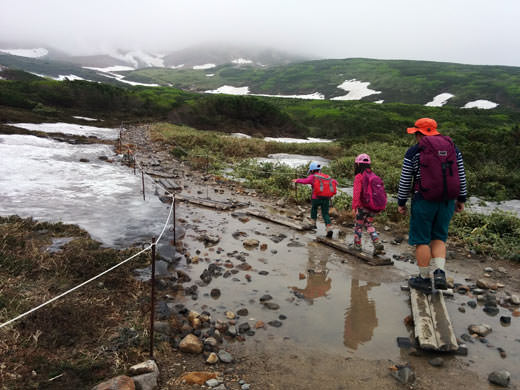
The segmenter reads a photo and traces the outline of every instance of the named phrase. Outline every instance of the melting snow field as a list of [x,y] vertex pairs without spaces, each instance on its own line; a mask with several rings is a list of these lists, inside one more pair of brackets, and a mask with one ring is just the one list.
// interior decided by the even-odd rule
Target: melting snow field
[[234,64],[251,64],[253,61],[246,59],[243,58],[233,59],[232,62]]
[[110,56],[132,64],[136,69],[139,65],[141,63],[148,67],[164,67],[164,61],[161,55],[154,55],[138,50],[122,54],[118,52],[110,53]]
[[[22,217],[33,217],[38,220],[79,224],[88,231],[96,239],[108,245],[125,246],[138,240],[149,240],[152,235],[159,232],[168,214],[168,209],[156,197],[149,194],[145,203],[141,193],[141,176],[133,176],[130,169],[118,164],[113,164],[99,160],[99,156],[114,156],[111,147],[106,145],[72,145],[65,143],[28,135],[0,135],[0,211],[0,215],[9,215],[16,214]],[[79,162],[85,158],[90,162]],[[152,187],[148,182],[147,186],[151,191]]]
[[477,101],[472,101],[465,104],[463,108],[472,108],[487,109],[491,109],[495,108],[499,105],[498,104],[488,100],[475,100]]
[[58,133],[74,135],[90,136],[94,136],[101,139],[110,140],[117,139],[119,135],[119,129],[106,128],[73,124],[64,123],[58,122],[60,123],[43,123],[39,124],[29,123],[19,123],[9,124],[7,125],[34,131],[39,131],[49,133]]
[[313,93],[305,95],[278,95],[258,94],[253,94],[251,95],[258,96],[274,97],[281,98],[292,98],[299,99],[320,100],[324,100],[324,95],[318,92]]
[[454,97],[454,95],[450,93],[441,93],[433,98],[433,100],[425,104],[425,106],[438,107],[445,105],[450,98]]
[[220,87],[215,90],[206,90],[205,93],[220,94],[241,95],[245,95],[249,94],[249,87],[245,86],[246,87],[236,87],[225,85]]
[[67,80],[71,81],[78,80],[85,80],[84,78],[71,74],[69,75],[59,75],[57,78],[53,78],[58,81],[63,81]]
[[115,73],[109,72],[105,72],[107,73],[98,73],[98,76],[99,75],[110,78],[115,79],[120,82],[121,82],[134,86],[140,86],[157,87],[160,85],[158,84],[149,84],[137,82],[132,81],[123,79],[125,76]]
[[367,96],[375,94],[379,94],[382,92],[367,88],[370,82],[362,82],[355,79],[347,80],[337,87],[348,92],[347,95],[331,98],[331,100],[359,100]]
[[33,58],[37,58],[42,57],[48,54],[48,50],[44,48],[35,48],[33,49],[0,49],[0,52],[13,55],[18,56]]
[[216,67],[216,64],[211,63],[207,63],[209,64],[197,65],[193,66],[193,69],[198,70],[210,69]]
[[92,118],[80,116],[73,116],[73,118],[78,119],[84,120],[87,121],[99,121],[99,119]]
[[260,163],[268,163],[283,164],[288,166],[294,168],[301,166],[307,166],[313,161],[322,162],[320,163],[324,166],[328,165],[330,161],[321,157],[317,156],[307,156],[303,155],[291,154],[277,153],[279,154],[271,154],[266,158],[260,158],[254,159]]

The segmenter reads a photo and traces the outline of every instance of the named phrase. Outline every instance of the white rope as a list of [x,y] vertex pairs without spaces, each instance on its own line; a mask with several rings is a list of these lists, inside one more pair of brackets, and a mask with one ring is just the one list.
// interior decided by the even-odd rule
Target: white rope
[[0,324],[0,329],[26,316],[63,297],[108,273],[133,259],[143,253],[149,250],[160,241],[168,225],[171,216],[173,211],[173,202],[168,216],[168,217],[160,234],[156,240],[151,244],[139,252],[115,265],[95,276],[68,290],[49,300],[43,303],[38,306],[31,309],[4,323]]

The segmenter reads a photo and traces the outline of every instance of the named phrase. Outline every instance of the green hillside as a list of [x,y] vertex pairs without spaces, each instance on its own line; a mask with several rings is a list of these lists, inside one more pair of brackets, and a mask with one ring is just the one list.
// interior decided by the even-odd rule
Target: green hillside
[[[346,80],[355,79],[370,83],[369,88],[382,92],[363,98],[364,102],[380,100],[412,104],[425,104],[441,93],[448,92],[456,96],[448,101],[447,106],[460,107],[470,101],[482,99],[489,100],[508,108],[520,111],[520,67],[469,65],[422,61],[396,60],[379,60],[355,58],[339,60],[319,60],[273,67],[262,68],[243,66],[224,65],[206,70],[150,68],[127,73],[128,80],[150,83],[170,84],[179,88],[200,91],[217,88],[223,85],[230,85],[235,87],[248,86],[252,94],[307,94],[317,92],[324,94],[326,99],[344,95],[346,91],[336,88]],[[214,74],[211,78],[205,74]]]

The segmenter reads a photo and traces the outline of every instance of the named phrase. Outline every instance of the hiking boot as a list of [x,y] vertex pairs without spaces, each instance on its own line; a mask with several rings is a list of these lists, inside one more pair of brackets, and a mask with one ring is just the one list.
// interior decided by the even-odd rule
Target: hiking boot
[[374,242],[374,248],[373,255],[375,256],[380,255],[385,253],[384,249],[384,245],[380,242]]
[[446,276],[444,271],[440,269],[436,269],[433,273],[434,285],[435,289],[441,290],[445,290],[449,287],[446,280]]
[[351,244],[349,244],[349,249],[350,249],[361,252],[362,250],[362,248],[361,244],[355,243]]
[[410,287],[420,291],[426,294],[428,294],[432,293],[431,279],[429,278],[423,278],[420,276],[415,276],[417,277],[412,277],[408,280],[408,284]]
[[326,237],[330,239],[332,239],[333,235],[333,231],[332,230],[328,230],[326,234]]

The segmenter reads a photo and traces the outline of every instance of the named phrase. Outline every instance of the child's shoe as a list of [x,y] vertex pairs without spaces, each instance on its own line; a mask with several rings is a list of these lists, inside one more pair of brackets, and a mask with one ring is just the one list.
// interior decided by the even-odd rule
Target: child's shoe
[[377,241],[379,242],[374,242],[374,249],[373,254],[374,256],[381,255],[385,253],[384,249],[384,245],[381,242]]
[[412,288],[416,289],[426,294],[431,294],[432,292],[431,279],[429,278],[424,278],[419,275],[420,276],[412,277],[408,280],[408,285]]
[[361,244],[357,243],[351,243],[353,244],[349,244],[349,248],[353,250],[361,252],[362,251],[362,247]]

